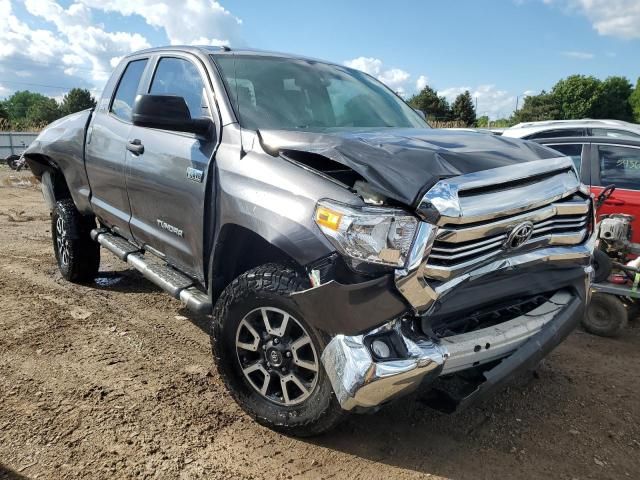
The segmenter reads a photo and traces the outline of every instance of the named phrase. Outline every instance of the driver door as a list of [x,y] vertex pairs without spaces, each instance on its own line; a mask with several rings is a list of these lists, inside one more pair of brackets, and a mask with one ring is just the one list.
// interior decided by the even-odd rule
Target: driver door
[[[163,257],[172,265],[200,280],[204,278],[205,267],[202,260],[204,218],[212,205],[207,205],[206,189],[209,166],[216,144],[216,134],[206,138],[195,134],[135,126],[130,130],[126,166],[126,179],[131,211],[130,229],[136,241]],[[172,53],[171,56],[160,56],[156,61],[153,74],[147,90],[149,94],[181,96],[186,100],[192,118],[211,116],[204,69],[196,59]]]

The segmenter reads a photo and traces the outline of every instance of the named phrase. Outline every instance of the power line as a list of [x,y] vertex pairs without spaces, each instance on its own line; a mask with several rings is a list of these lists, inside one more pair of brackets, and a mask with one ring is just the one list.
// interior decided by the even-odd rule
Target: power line
[[92,68],[80,67],[75,66],[71,65],[59,64],[55,64],[44,62],[40,62],[33,60],[0,60],[0,64],[13,65],[38,65],[50,67],[55,68],[69,68],[77,70],[81,70],[85,71],[103,73],[111,73],[110,71]]
[[61,86],[42,84],[26,82],[21,82],[9,81],[0,79],[0,84],[14,84],[21,85],[36,86],[46,88],[51,88],[65,90],[70,90],[74,88],[78,88],[78,86]]

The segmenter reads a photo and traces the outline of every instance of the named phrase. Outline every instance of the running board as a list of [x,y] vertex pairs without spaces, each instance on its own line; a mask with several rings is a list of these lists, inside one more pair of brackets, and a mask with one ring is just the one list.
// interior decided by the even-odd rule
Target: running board
[[173,297],[182,301],[190,311],[200,314],[211,314],[212,306],[207,294],[196,287],[194,280],[166,264],[151,263],[146,260],[143,251],[123,238],[102,230],[93,229],[90,234],[92,239],[137,270],[146,278],[167,292]]

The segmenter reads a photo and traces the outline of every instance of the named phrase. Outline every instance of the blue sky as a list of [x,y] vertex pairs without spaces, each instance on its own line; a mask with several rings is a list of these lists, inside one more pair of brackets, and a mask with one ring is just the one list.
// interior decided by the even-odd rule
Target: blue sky
[[326,0],[322,2],[211,0],[0,0],[0,97],[27,88],[60,97],[68,87],[79,85],[99,92],[113,64],[130,50],[171,43],[218,43],[297,53],[347,64],[368,71],[408,97],[426,82],[450,99],[467,88],[478,98],[478,114],[489,113],[493,118],[510,114],[519,95],[551,88],[558,79],[574,73],[589,74],[602,78],[612,75],[626,75],[634,84],[640,74],[640,0],[569,0],[351,1]]

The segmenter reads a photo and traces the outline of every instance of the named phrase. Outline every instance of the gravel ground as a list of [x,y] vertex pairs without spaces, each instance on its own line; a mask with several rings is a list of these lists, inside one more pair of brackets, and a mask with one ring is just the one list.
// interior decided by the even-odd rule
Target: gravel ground
[[28,171],[16,174],[3,165],[0,169],[0,291],[2,302],[0,317],[0,478],[221,478],[340,478],[369,479],[449,478],[462,479],[509,478],[607,479],[640,477],[640,328],[633,321],[620,339],[604,339],[577,331],[549,357],[534,379],[523,379],[487,404],[455,416],[441,415],[422,404],[419,393],[398,402],[373,415],[352,417],[332,433],[319,438],[303,440],[284,437],[255,424],[233,403],[212,367],[206,319],[194,317],[172,299],[104,251],[100,276],[94,285],[80,286],[65,282],[57,272],[52,251],[48,213]]

